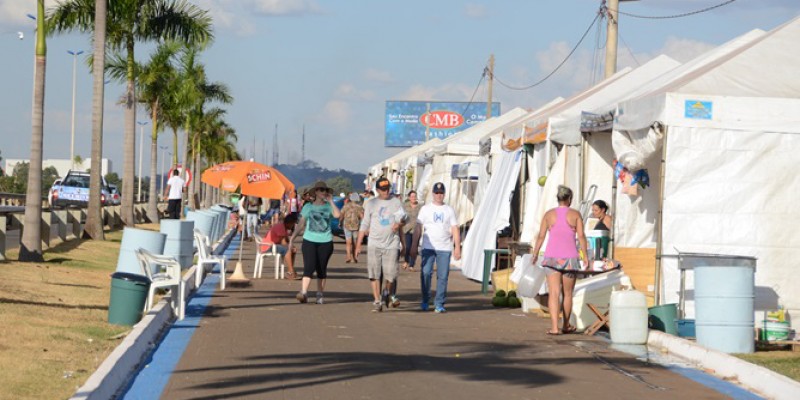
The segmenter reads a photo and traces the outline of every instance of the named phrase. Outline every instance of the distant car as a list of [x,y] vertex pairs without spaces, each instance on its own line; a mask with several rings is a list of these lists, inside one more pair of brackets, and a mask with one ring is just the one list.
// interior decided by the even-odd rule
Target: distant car
[[111,198],[110,203],[112,205],[120,205],[121,203],[121,199],[119,191],[116,185],[109,184],[108,186]]
[[[90,191],[89,193],[90,176],[88,172],[70,170],[67,174],[61,181],[59,185],[53,185],[51,190],[52,196],[51,208],[64,208],[72,206],[84,208],[88,206]],[[111,192],[104,178],[102,180],[100,198],[102,205],[110,205],[112,200]]]
[[[339,226],[339,219],[335,218],[331,218],[331,231],[334,236],[344,237],[344,232],[343,228]],[[340,210],[344,205],[344,197],[336,196],[334,199],[334,203]]]
[[48,193],[48,204],[52,209],[53,205],[53,195],[54,189],[58,187],[61,183],[61,178],[55,180]]

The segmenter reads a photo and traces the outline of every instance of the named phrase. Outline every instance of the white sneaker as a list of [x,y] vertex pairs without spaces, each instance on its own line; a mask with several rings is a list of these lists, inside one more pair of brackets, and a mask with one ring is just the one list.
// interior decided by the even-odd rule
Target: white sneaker
[[318,292],[316,294],[316,304],[324,304],[323,295],[322,293]]

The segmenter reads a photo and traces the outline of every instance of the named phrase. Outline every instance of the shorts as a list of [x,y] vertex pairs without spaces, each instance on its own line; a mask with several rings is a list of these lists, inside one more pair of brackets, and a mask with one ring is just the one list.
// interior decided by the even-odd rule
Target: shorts
[[577,272],[582,270],[579,258],[566,258],[544,257],[541,264],[547,276],[557,272],[571,278],[577,278]]
[[399,252],[399,249],[387,249],[368,246],[367,249],[367,264],[368,276],[370,280],[375,280],[380,279],[382,272],[385,281],[394,282],[398,274],[398,264],[397,260]]
[[344,233],[345,239],[357,239],[358,237],[359,230],[352,230],[344,229]]
[[276,252],[282,256],[285,256],[288,250],[286,246],[278,244],[273,244],[273,245],[275,248]]

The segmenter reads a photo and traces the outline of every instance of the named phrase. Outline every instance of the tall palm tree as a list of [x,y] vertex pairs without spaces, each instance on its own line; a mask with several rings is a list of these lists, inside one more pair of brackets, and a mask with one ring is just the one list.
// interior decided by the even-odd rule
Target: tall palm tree
[[25,223],[20,245],[19,261],[43,261],[41,234],[42,190],[41,192],[42,180],[43,132],[46,58],[46,40],[44,0],[37,0],[37,26],[35,56],[34,85],[32,116],[31,154],[28,177],[24,219]]
[[[124,154],[122,200],[121,218],[127,226],[134,226],[133,197],[136,113],[135,66],[135,43],[160,40],[176,40],[193,44],[207,44],[213,37],[210,18],[207,12],[185,0],[115,0],[109,4],[107,22],[108,46],[114,50],[124,50],[128,66],[126,94],[124,100],[125,111],[124,116],[125,124],[123,146]],[[60,33],[74,30],[87,31],[92,29],[94,0],[65,0],[52,9],[49,18],[54,32]]]
[[90,184],[90,195],[84,232],[84,236],[96,240],[104,240],[103,221],[101,210],[101,195],[102,163],[103,131],[105,74],[104,74],[107,10],[107,0],[96,0],[95,5],[93,61],[93,98],[92,121],[92,138]]

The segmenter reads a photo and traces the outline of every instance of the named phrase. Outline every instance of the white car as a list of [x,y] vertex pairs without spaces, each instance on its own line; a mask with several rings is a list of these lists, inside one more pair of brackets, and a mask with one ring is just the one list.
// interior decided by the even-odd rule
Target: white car
[[49,207],[52,208],[53,204],[53,196],[54,188],[55,188],[61,184],[62,179],[60,178],[55,180],[48,193],[48,199],[47,197]]

